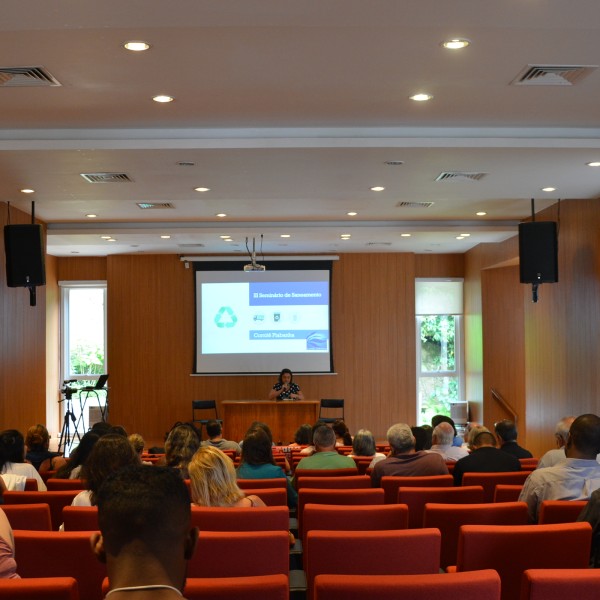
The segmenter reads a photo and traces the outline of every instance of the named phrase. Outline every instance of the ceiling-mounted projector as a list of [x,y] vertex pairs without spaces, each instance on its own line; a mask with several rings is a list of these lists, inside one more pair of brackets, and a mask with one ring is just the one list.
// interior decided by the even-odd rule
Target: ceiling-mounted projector
[[243,270],[246,272],[261,271],[265,271],[266,269],[265,265],[260,265],[256,263],[252,263],[244,265]]
[[[255,242],[255,238],[253,238],[252,252],[250,252],[248,245],[248,239],[246,236],[246,246],[251,262],[243,267],[244,272],[249,272],[266,271],[266,267],[257,263],[256,261]],[[262,236],[261,234],[261,251],[262,249]]]

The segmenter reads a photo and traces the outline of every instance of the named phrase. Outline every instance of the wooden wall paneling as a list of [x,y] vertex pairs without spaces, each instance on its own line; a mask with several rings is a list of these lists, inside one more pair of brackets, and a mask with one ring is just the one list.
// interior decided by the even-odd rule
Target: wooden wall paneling
[[465,271],[465,254],[415,254],[415,278],[433,278],[444,277],[459,278],[464,277]]
[[82,257],[78,258],[68,257],[61,257],[57,259],[58,261],[58,266],[57,281],[102,281],[107,279],[107,257]]

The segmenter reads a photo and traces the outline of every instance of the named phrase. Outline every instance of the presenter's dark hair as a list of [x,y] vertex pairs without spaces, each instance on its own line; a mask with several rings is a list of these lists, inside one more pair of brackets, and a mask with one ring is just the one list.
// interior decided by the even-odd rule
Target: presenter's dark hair
[[284,374],[289,374],[291,379],[289,380],[292,381],[293,381],[293,375],[292,371],[288,368],[283,368],[285,369],[282,369],[278,377],[278,382],[281,383],[282,383],[282,379]]

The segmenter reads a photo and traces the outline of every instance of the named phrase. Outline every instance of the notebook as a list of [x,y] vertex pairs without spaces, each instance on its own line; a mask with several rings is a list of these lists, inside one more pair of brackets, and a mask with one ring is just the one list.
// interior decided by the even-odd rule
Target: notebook
[[108,374],[104,374],[99,377],[99,378],[94,386],[88,386],[81,388],[81,391],[91,391],[101,389],[103,389],[108,379],[109,375]]

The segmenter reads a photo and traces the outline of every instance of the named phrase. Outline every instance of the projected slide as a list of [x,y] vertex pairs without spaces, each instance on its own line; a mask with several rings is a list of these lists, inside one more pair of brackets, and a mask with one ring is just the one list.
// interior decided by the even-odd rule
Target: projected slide
[[197,273],[197,372],[273,372],[285,367],[307,370],[330,371],[330,304],[329,271],[272,271],[252,273],[226,271]]

